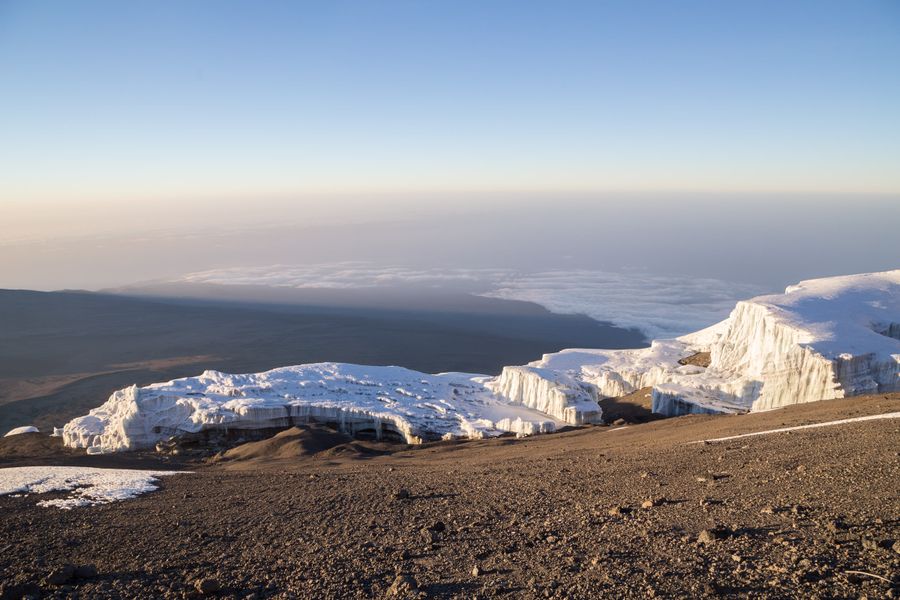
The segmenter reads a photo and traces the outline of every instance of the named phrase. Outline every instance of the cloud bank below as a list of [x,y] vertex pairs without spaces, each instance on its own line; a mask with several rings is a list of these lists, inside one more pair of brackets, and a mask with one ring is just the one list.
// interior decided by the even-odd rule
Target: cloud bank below
[[561,270],[528,272],[508,269],[422,269],[399,266],[378,266],[361,261],[310,265],[278,265],[255,267],[218,269],[192,273],[177,279],[182,283],[226,285],[248,285],[305,289],[340,289],[402,287],[446,288],[494,298],[532,302],[560,314],[584,314],[597,320],[610,322],[618,326],[637,328],[651,338],[675,337],[699,329],[726,318],[737,300],[765,292],[760,286],[736,283],[717,279],[665,276],[639,271]]

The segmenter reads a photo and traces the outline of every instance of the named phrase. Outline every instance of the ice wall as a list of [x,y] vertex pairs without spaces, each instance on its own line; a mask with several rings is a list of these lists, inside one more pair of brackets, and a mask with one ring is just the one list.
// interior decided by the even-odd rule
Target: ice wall
[[520,404],[549,415],[568,424],[577,425],[589,423],[600,423],[601,413],[597,400],[596,388],[577,379],[563,372],[531,366],[504,367],[500,376],[487,383],[488,387],[498,395],[514,403]]

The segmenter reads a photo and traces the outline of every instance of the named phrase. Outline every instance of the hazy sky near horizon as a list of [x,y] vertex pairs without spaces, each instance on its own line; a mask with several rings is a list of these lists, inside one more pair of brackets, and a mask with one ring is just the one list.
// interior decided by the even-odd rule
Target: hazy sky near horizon
[[[736,278],[769,283],[836,270],[885,268],[899,243],[888,239],[875,248],[871,235],[896,231],[900,190],[900,3],[889,1],[596,1],[384,2],[52,1],[0,0],[0,287],[99,287],[202,269],[259,264],[369,259],[477,267],[566,264],[589,268],[671,270],[664,243],[648,236],[670,236],[691,257],[716,247],[715,255],[682,271],[716,277],[745,268]],[[760,255],[786,257],[773,266]],[[633,238],[646,243],[622,252]],[[815,239],[816,231],[843,239]],[[754,243],[772,246],[756,254]]]
[[889,0],[760,2],[575,1],[562,3],[497,0],[489,2],[342,1],[324,2],[135,1],[35,2],[8,0],[0,3],[0,116],[3,197],[11,201],[48,204],[242,198],[309,192],[433,190],[651,190],[900,192],[900,76],[900,4]]

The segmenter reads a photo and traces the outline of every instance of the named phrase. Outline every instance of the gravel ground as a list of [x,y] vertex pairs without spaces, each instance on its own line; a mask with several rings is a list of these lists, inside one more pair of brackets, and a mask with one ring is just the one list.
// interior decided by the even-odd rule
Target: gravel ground
[[[270,460],[258,451],[232,454],[252,459],[222,462],[185,458],[167,462],[148,455],[114,459],[114,467],[129,459],[144,466],[190,468],[194,473],[163,478],[160,490],[125,502],[68,511],[36,507],[36,497],[0,497],[0,568],[2,597],[161,598],[425,598],[770,597],[879,598],[900,596],[900,550],[900,420],[879,420],[711,443],[688,443],[733,434],[900,410],[900,394],[818,403],[745,416],[692,416],[618,428],[597,426],[532,438],[437,444],[380,454],[352,444],[286,456],[282,445]],[[11,456],[7,440],[5,466],[47,462],[48,457]],[[103,465],[104,457],[58,456],[58,463]]]

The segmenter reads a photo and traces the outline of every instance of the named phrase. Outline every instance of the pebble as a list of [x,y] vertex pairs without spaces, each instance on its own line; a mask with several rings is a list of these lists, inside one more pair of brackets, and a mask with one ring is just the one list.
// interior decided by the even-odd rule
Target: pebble
[[701,544],[712,544],[716,542],[719,537],[713,533],[712,530],[707,529],[700,532],[697,538],[697,542]]
[[660,506],[666,502],[666,497],[654,497],[644,500],[640,506],[645,509],[656,507]]
[[828,531],[833,532],[837,532],[847,528],[846,524],[837,519],[826,522],[825,527]]
[[697,538],[697,542],[701,544],[713,544],[727,535],[727,532],[720,528],[713,528],[709,529],[706,529],[700,532]]
[[69,583],[75,578],[75,567],[70,564],[66,564],[52,570],[47,577],[47,583],[57,586]]
[[221,589],[221,585],[217,579],[210,577],[206,577],[198,579],[194,583],[195,589],[200,593],[205,595],[209,594],[213,594],[217,592]]
[[403,598],[418,592],[418,585],[415,579],[406,574],[398,574],[391,585],[387,592],[387,596],[390,597]]
[[869,538],[862,538],[861,542],[863,549],[873,551],[879,550],[879,545],[877,541],[873,539]]
[[420,531],[421,535],[425,540],[429,542],[433,542],[437,540],[437,533],[431,529],[427,528],[422,528]]

